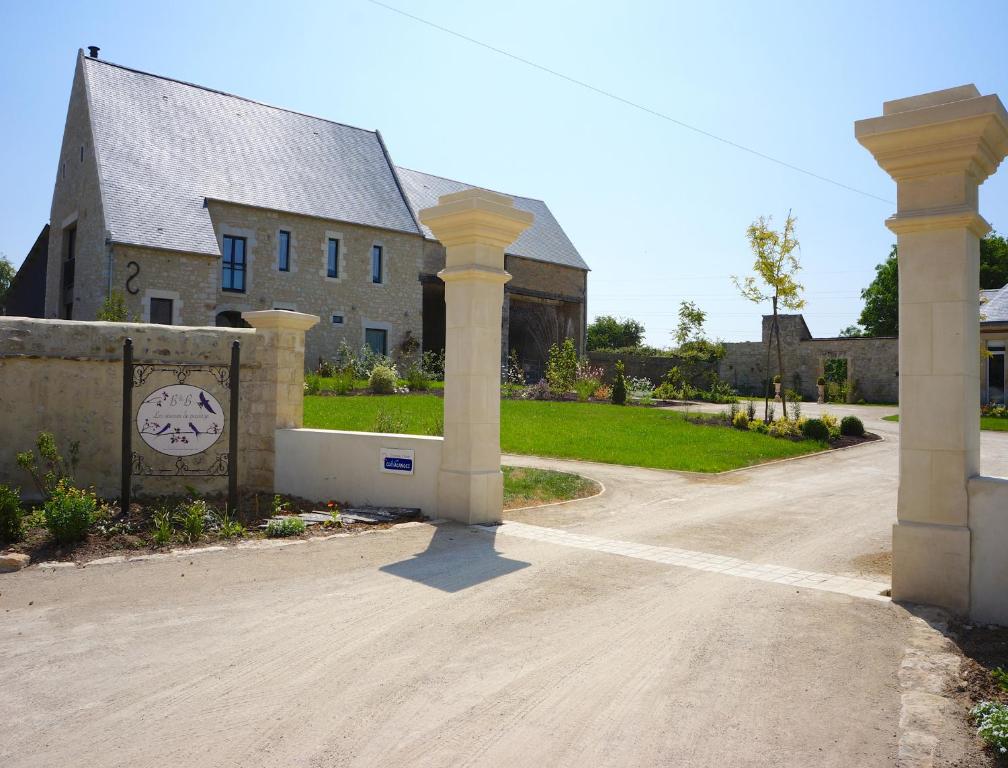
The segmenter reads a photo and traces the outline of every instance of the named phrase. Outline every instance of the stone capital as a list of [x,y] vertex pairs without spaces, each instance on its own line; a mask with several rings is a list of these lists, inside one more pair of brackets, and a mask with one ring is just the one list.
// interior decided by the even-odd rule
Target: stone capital
[[532,224],[534,217],[532,213],[515,208],[511,198],[486,190],[475,188],[439,197],[439,205],[419,211],[420,222],[430,228],[436,238],[447,248],[470,245],[494,247],[504,249]]
[[242,319],[249,323],[253,328],[267,330],[293,330],[306,331],[319,323],[320,319],[318,316],[284,310],[262,310],[242,312]]
[[972,84],[884,103],[882,116],[855,122],[855,138],[871,152],[881,167],[898,183],[926,177],[962,175],[972,184],[980,184],[993,173],[1008,152],[1008,113],[996,94],[982,96]]

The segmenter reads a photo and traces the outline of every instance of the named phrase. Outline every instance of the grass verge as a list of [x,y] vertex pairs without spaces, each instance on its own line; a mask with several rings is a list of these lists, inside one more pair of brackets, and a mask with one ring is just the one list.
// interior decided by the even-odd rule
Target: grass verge
[[510,509],[566,501],[594,495],[601,490],[600,485],[594,481],[575,474],[534,468],[502,466],[504,478],[504,509]]
[[[501,404],[501,445],[503,452],[594,461],[605,463],[700,472],[720,472],[778,459],[810,454],[824,449],[813,441],[796,442],[733,429],[719,429],[688,423],[680,413],[651,408],[627,407],[591,403],[503,400]],[[306,396],[304,402],[304,425],[310,428],[373,431],[379,411],[396,414],[407,433],[422,434],[443,407],[443,399],[430,395],[343,397]]]
[[[996,417],[980,417],[980,429],[986,431],[1008,431],[1008,419]],[[896,414],[883,417],[882,420],[893,422],[899,422],[899,415]]]

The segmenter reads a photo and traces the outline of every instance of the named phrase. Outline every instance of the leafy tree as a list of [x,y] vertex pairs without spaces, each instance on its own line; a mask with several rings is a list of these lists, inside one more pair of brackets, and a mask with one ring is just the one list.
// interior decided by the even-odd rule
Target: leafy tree
[[129,318],[124,296],[121,291],[114,289],[105,298],[101,309],[98,313],[96,319],[100,321],[117,322],[127,322]]
[[1008,239],[993,231],[980,240],[980,289],[998,289],[1008,284]]
[[864,329],[864,336],[894,336],[898,334],[898,266],[896,245],[893,245],[890,253],[885,262],[876,266],[876,275],[871,284],[860,293],[865,303],[858,322]]
[[4,306],[11,283],[17,271],[5,254],[0,253],[0,307]]
[[[747,228],[746,236],[755,258],[753,269],[755,276],[746,277],[743,281],[733,275],[733,281],[743,297],[758,304],[769,300],[772,304],[773,323],[767,349],[765,402],[764,422],[769,422],[770,362],[771,346],[775,336],[777,344],[778,372],[781,381],[785,380],[778,319],[778,309],[782,306],[789,309],[801,309],[805,303],[801,295],[804,287],[794,279],[800,267],[796,252],[800,247],[795,235],[796,220],[789,210],[782,232],[771,229],[772,217],[760,217]],[[786,393],[782,391],[782,416],[787,419]]]
[[587,327],[587,350],[613,349],[640,346],[643,340],[645,329],[642,323],[632,319],[618,319],[610,315],[600,315]]
[[858,325],[852,324],[841,330],[839,334],[840,337],[862,337],[866,335],[865,330]]
[[677,344],[675,354],[681,358],[690,378],[695,376],[698,366],[705,366],[711,362],[720,359],[724,354],[724,346],[719,342],[713,342],[707,338],[704,328],[707,314],[691,301],[682,301],[678,312],[679,322],[673,336]]

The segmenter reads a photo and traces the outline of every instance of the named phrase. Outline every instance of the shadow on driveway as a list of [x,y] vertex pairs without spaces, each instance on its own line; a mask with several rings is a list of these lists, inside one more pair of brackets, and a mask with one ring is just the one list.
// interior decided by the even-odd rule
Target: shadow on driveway
[[445,592],[454,593],[476,585],[527,568],[531,563],[504,558],[495,548],[495,535],[473,531],[465,527],[456,525],[439,525],[425,550],[409,559],[383,566],[379,570],[401,578],[408,579]]

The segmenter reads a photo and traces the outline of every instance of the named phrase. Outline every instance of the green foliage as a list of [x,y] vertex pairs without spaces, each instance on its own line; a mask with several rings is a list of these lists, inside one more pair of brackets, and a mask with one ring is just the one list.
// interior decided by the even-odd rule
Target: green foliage
[[865,433],[863,423],[857,416],[846,416],[841,420],[839,430],[841,435],[859,437],[863,437]]
[[281,538],[285,537],[298,536],[304,533],[306,528],[304,521],[298,517],[286,517],[282,519],[275,519],[268,521],[266,531],[267,538]]
[[406,384],[411,392],[424,392],[429,390],[431,383],[429,378],[420,365],[413,364],[408,368],[406,376]]
[[614,369],[614,379],[612,387],[611,402],[616,405],[625,405],[627,396],[627,386],[625,374],[625,367],[621,360],[616,362]]
[[552,392],[556,395],[563,395],[572,390],[577,377],[578,356],[572,339],[566,338],[562,345],[553,344],[549,351],[549,358],[546,368],[546,379]]
[[153,519],[152,541],[155,545],[160,547],[167,546],[170,542],[174,534],[174,529],[170,512],[167,510],[163,510],[154,514]]
[[67,460],[58,451],[54,436],[48,432],[39,432],[36,443],[36,453],[30,450],[16,454],[16,462],[23,469],[28,472],[43,498],[49,498],[54,490],[61,481],[66,480],[71,486],[74,481],[74,473],[79,460],[79,442],[72,442],[69,447]]
[[603,384],[604,371],[601,367],[593,365],[586,357],[577,362],[574,387],[578,400],[582,402],[588,401]]
[[584,497],[596,491],[598,487],[595,482],[575,474],[549,470],[519,467],[502,466],[505,506],[511,508],[524,505],[549,503]]
[[767,424],[762,421],[749,421],[749,430],[757,433],[765,435],[769,433],[769,428]]
[[[444,432],[444,427],[443,410],[440,412],[435,414],[428,420],[424,426],[423,433],[430,436],[443,436]],[[404,425],[402,429],[406,429]]]
[[242,538],[246,533],[245,526],[240,522],[231,518],[227,509],[217,515],[215,521],[215,526],[219,535],[224,538]]
[[779,438],[785,438],[798,437],[802,435],[802,423],[795,419],[782,418],[774,421],[767,425],[768,429],[767,433],[771,436]]
[[4,306],[11,283],[16,274],[16,270],[8,258],[4,254],[0,254],[0,307]]
[[595,318],[593,322],[588,325],[586,344],[588,350],[604,350],[620,348],[640,348],[646,328],[640,323],[632,319],[618,319],[609,315],[603,315]]
[[127,322],[129,318],[128,311],[126,305],[124,294],[117,289],[114,289],[104,298],[102,306],[97,315],[97,320],[111,322]]
[[314,395],[318,394],[321,388],[321,375],[317,373],[306,373],[304,381],[304,394],[309,395]]
[[741,281],[737,276],[732,278],[743,297],[755,303],[761,303],[776,298],[779,305],[789,309],[801,309],[805,303],[801,296],[804,287],[794,279],[800,267],[796,253],[800,245],[795,237],[796,219],[789,213],[782,231],[771,230],[772,217],[761,216],[748,227],[746,236],[755,258],[753,266],[754,277],[747,277]]
[[999,666],[992,670],[991,671],[991,675],[994,681],[1003,691],[1008,692],[1008,671]]
[[181,504],[177,511],[176,519],[184,539],[191,544],[200,540],[204,535],[208,520],[213,520],[213,512],[208,503],[202,499],[198,499]]
[[737,411],[732,418],[732,426],[738,429],[744,430],[748,430],[750,422],[750,420],[746,412],[742,411]]
[[443,381],[444,377],[444,370],[445,356],[444,349],[438,352],[432,351],[423,352],[421,359],[421,367],[430,380],[437,381]]
[[749,400],[746,405],[746,411],[747,419],[751,422],[755,420],[756,413],[756,409],[755,404],[753,400]]
[[502,396],[508,398],[520,396],[526,384],[526,379],[525,372],[519,360],[516,349],[511,349],[508,358],[508,363],[504,371],[503,379],[501,387]]
[[23,533],[22,514],[19,491],[0,483],[0,543],[13,543],[21,540]]
[[840,337],[863,337],[868,335],[863,328],[858,325],[851,324],[841,330],[839,334]]
[[972,709],[970,714],[977,726],[977,735],[1000,757],[1005,756],[1008,751],[1008,705],[995,702],[983,701]]
[[86,536],[88,529],[94,521],[98,506],[97,499],[92,491],[76,488],[66,479],[60,479],[57,483],[43,507],[45,525],[58,544],[65,544],[80,541]]
[[876,274],[870,285],[861,291],[861,297],[865,303],[858,321],[863,328],[865,336],[898,336],[898,264],[896,247],[894,244],[885,262],[876,266]]
[[817,378],[817,386],[825,386],[826,382],[826,381],[825,377],[821,376]]
[[980,239],[980,289],[996,289],[1008,284],[1008,239],[992,230],[988,235]]
[[824,413],[819,416],[819,418],[827,428],[829,432],[829,438],[832,439],[839,437],[840,432],[839,422],[835,415]]
[[345,395],[351,392],[354,386],[354,373],[352,368],[345,368],[335,372],[332,378],[332,391],[339,395]]
[[827,425],[819,418],[807,419],[802,425],[801,430],[802,434],[808,439],[823,442],[827,442],[830,436],[830,431]]
[[370,372],[369,381],[369,389],[374,394],[394,394],[398,376],[395,368],[389,365],[381,364],[376,364]]
[[271,503],[272,515],[277,516],[284,514],[288,511],[290,505],[281,495],[277,494],[273,496]]
[[406,421],[402,416],[401,412],[381,409],[376,415],[372,431],[376,433],[393,434],[401,434],[405,433],[407,428]]

